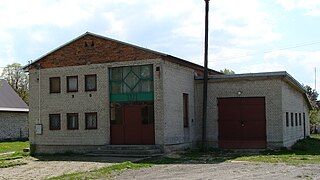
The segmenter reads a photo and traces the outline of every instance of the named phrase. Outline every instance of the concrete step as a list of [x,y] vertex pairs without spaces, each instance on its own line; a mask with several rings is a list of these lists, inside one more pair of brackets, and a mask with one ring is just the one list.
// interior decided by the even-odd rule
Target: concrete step
[[91,152],[85,155],[91,156],[118,157],[151,157],[158,156],[162,155],[162,152],[160,148],[155,145],[105,145],[107,146],[100,147],[95,151]]
[[87,156],[102,157],[138,157],[142,158],[149,157],[155,157],[163,155],[164,154],[151,154],[147,155],[143,154],[139,155],[135,154],[115,154],[99,153],[97,154],[93,152],[91,153],[86,154]]
[[95,153],[99,153],[116,154],[143,154],[141,155],[145,154],[147,155],[150,154],[160,154],[161,152],[161,150],[159,149],[153,149],[143,150],[125,149],[117,150],[111,149],[113,150],[103,150],[95,151]]
[[145,150],[160,149],[155,145],[108,145],[98,148],[98,150],[130,150],[128,149],[137,150]]

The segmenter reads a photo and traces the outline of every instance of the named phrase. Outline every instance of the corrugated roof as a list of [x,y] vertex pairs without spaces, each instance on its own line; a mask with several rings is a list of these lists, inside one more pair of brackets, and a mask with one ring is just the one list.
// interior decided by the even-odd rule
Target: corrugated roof
[[0,111],[28,111],[29,107],[28,106],[18,95],[6,81],[2,79],[0,79]]

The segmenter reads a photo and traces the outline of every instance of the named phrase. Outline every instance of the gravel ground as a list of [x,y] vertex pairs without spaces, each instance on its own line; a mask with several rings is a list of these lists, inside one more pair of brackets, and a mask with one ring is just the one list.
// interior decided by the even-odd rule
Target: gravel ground
[[[144,168],[137,170],[126,171],[115,178],[120,180],[127,179],[186,179],[235,179],[264,179],[268,180],[273,179],[320,179],[320,165],[304,164],[306,165],[292,165],[282,164],[262,163],[240,162],[235,161],[213,164],[179,164],[157,165],[150,168]],[[0,180],[5,179],[44,179],[68,173],[73,173],[83,171],[87,171],[108,166],[116,162],[133,161],[138,159],[126,158],[117,158],[85,157],[66,157],[52,158],[46,159],[38,158],[40,159],[33,158],[23,159],[29,164],[7,168],[0,168]]]
[[110,158],[92,157],[50,157],[49,159],[35,158],[29,158],[21,160],[28,163],[25,165],[18,166],[7,168],[0,168],[0,180],[8,179],[12,180],[13,179],[21,180],[44,179],[51,177],[59,176],[65,174],[87,171],[108,166],[116,162],[133,161],[137,159],[127,158],[114,158],[108,157]]
[[128,171],[115,178],[120,180],[127,179],[168,179],[172,180],[191,179],[217,179],[222,180],[235,179],[239,179],[243,180],[248,179],[263,179],[267,180],[274,179],[316,179],[320,179],[320,165],[289,165],[283,164],[261,163],[239,162],[223,162],[225,163],[213,164],[184,164],[162,165],[158,165],[148,168],[132,171]]

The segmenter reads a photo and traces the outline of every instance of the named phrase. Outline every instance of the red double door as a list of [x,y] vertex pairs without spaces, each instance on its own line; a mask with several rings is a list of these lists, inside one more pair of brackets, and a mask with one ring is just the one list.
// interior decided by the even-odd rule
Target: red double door
[[143,113],[146,107],[147,106],[140,105],[136,105],[134,106],[129,106],[123,107],[122,112],[123,120],[122,124],[112,125],[111,126],[111,144],[118,144],[133,145],[138,144],[136,145],[143,144],[153,144],[155,143],[154,136],[154,124],[152,123],[145,122],[143,118]]
[[243,98],[218,98],[219,128],[219,148],[234,149],[239,149],[266,148],[266,133],[265,98],[263,97],[247,97]]

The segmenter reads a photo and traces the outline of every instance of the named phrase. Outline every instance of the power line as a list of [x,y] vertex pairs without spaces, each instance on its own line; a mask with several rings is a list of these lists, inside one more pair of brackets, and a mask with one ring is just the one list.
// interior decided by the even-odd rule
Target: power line
[[255,55],[265,54],[274,52],[297,48],[301,47],[308,46],[316,44],[320,44],[320,41],[315,41],[317,42],[306,43],[293,46],[282,48],[277,49],[273,50],[268,50],[263,52],[259,52],[246,55],[238,56],[233,56],[222,58],[212,60],[208,60],[211,62],[215,62],[222,60],[228,61],[229,60],[240,58],[247,57]]

